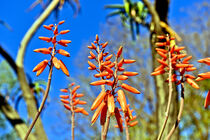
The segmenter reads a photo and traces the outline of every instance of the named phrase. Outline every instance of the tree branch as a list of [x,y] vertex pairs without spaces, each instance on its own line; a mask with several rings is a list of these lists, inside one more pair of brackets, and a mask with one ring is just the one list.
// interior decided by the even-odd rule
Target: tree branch
[[[24,121],[20,118],[19,114],[12,108],[14,107],[11,107],[5,99],[5,98],[0,92],[0,109],[4,115],[7,120],[8,120],[15,130],[18,135],[21,139],[24,139],[25,133],[26,133],[28,128],[27,127],[27,126]],[[30,140],[36,140],[35,136],[33,135],[31,135]]]

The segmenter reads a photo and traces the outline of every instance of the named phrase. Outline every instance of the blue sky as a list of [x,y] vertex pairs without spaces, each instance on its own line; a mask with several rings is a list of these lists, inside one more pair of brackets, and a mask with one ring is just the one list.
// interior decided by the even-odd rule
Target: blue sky
[[[71,54],[71,57],[69,58],[58,56],[67,66],[70,72],[70,76],[74,78],[78,73],[74,63],[74,59],[80,59],[76,57],[80,48],[85,42],[89,40],[93,40],[96,34],[102,35],[100,30],[100,26],[106,23],[105,17],[109,11],[104,9],[104,5],[112,3],[122,3],[122,0],[90,0],[92,1],[84,0],[80,0],[81,5],[82,9],[81,13],[75,18],[73,18],[73,13],[71,8],[68,4],[64,5],[64,9],[60,12],[58,20],[65,20],[66,22],[60,26],[60,29],[69,29],[70,33],[63,36],[63,39],[68,39],[73,42],[65,49]],[[39,14],[41,10],[41,6],[39,5],[29,12],[26,12],[26,9],[34,2],[33,0],[17,1],[9,1],[5,0],[1,2],[0,15],[0,19],[8,23],[12,27],[13,31],[10,31],[1,25],[0,26],[0,43],[4,49],[8,51],[15,60],[19,46],[20,42],[26,32]],[[51,36],[50,32],[41,27],[37,32],[29,44],[27,50],[24,63],[25,67],[25,71],[35,80],[40,78],[46,80],[47,80],[47,69],[37,78],[32,71],[35,65],[44,59],[49,58],[48,56],[40,54],[34,53],[33,50],[37,48],[49,47],[49,44],[42,41],[38,39],[38,36]],[[189,7],[195,4],[196,0],[191,0],[189,3],[189,0],[171,0],[169,16],[169,20],[179,19],[184,16],[187,15],[179,9],[181,8]],[[52,82],[52,92],[50,93],[51,97],[58,98],[59,94],[59,89],[67,86],[68,82],[65,75],[60,71],[54,69],[53,77]],[[57,135],[50,134],[51,132],[48,126],[52,124],[52,120],[43,117],[45,127],[50,139],[58,139]],[[43,24],[50,24],[54,23],[54,12]]]

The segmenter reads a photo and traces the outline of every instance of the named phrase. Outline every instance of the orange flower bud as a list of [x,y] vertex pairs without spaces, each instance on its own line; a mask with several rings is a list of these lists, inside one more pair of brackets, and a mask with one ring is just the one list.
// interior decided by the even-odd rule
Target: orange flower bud
[[52,27],[50,26],[44,25],[42,26],[48,30],[52,30]]
[[63,62],[61,61],[63,60],[59,60],[61,70],[63,71],[65,75],[69,76],[69,72],[67,68]]
[[161,64],[165,66],[169,66],[168,65],[164,60],[157,59],[157,61]]
[[121,116],[118,108],[116,106],[115,111],[115,117],[117,121],[118,126],[120,130],[120,132],[123,132],[123,126]]
[[62,22],[61,20],[58,24],[60,25],[64,23],[65,21],[64,19]]
[[91,44],[93,49],[96,49],[96,47],[92,42]]
[[81,97],[85,96],[83,95],[85,94],[76,94],[75,98],[76,96],[76,98]]
[[166,42],[159,42],[155,43],[155,45],[159,47],[166,46]]
[[[65,99],[69,99],[69,95],[60,95],[60,98]],[[68,93],[68,90],[66,89],[63,90],[67,90]]]
[[151,73],[152,76],[159,75],[165,73],[165,70],[163,68],[162,70],[156,71]]
[[58,27],[56,25],[53,32],[54,35],[57,35],[58,33]]
[[54,66],[56,67],[54,68],[60,69],[60,65],[59,60],[55,57],[53,57],[52,61]]
[[67,44],[72,42],[69,40],[62,40],[58,41],[58,44],[62,43],[60,44]]
[[118,66],[118,67],[122,67],[123,66],[124,58],[123,58],[119,61]]
[[114,113],[115,108],[114,97],[112,94],[108,94],[108,109],[110,114],[113,115]]
[[195,79],[196,77],[189,74],[185,74],[185,76],[186,78]]
[[118,75],[118,80],[127,80],[129,78],[127,76],[123,75]]
[[159,48],[155,48],[155,50],[163,53],[167,53],[167,50],[166,50]]
[[99,61],[103,60],[103,52],[100,52],[98,59]]
[[118,95],[118,99],[117,97],[118,101],[119,102],[123,112],[127,112],[127,103],[126,98],[124,94],[123,90],[119,90],[117,91]]
[[115,63],[110,63],[112,64],[108,65],[109,68],[113,68],[115,65]]
[[128,76],[134,76],[138,75],[138,72],[132,72],[126,71],[122,73],[123,75]]
[[93,69],[96,69],[96,67],[92,62],[88,61],[89,66]]
[[66,109],[70,111],[71,111],[71,107],[69,105],[65,104],[63,104]]
[[102,125],[104,125],[106,120],[107,110],[108,109],[107,105],[105,105],[102,110],[101,112],[100,123]]
[[129,126],[132,127],[138,124],[138,121],[135,121],[131,123],[130,122]]
[[96,58],[96,57],[92,51],[90,51],[90,55],[91,55],[93,59]]
[[165,36],[163,35],[158,35],[157,38],[160,39],[165,39]]
[[105,42],[102,46],[102,48],[105,48],[108,44],[108,42]]
[[99,41],[99,37],[97,33],[96,35],[96,41],[98,42]]
[[198,89],[199,89],[199,87],[192,79],[188,78],[186,78],[186,82],[192,86],[193,88]]
[[78,107],[74,109],[74,112],[79,113],[83,110],[84,110],[84,108]]
[[97,97],[93,103],[91,107],[91,110],[94,110],[100,105],[104,98],[107,93],[103,91],[102,91]]
[[65,104],[69,104],[70,102],[69,101],[64,99],[60,99],[62,103],[63,102]]
[[74,87],[71,93],[73,94],[77,91],[76,90],[80,88],[80,85],[76,85],[78,86]]
[[38,76],[43,72],[47,65],[44,66],[40,69],[37,71],[36,76]]
[[205,80],[205,78],[199,77],[194,80],[197,81]]
[[124,83],[121,85],[122,88],[126,90],[136,94],[140,94],[140,91],[139,91],[135,88],[131,86]]
[[179,68],[185,68],[189,66],[189,64],[176,64],[176,67]]
[[209,90],[205,99],[204,108],[207,108],[210,104],[210,90]]
[[187,56],[187,54],[179,54],[178,56],[177,54],[177,59],[183,58]]
[[124,59],[123,63],[126,64],[130,64],[136,62],[136,60],[128,59]]
[[78,104],[84,105],[82,104],[87,104],[87,102],[85,101],[79,101]]
[[46,37],[39,37],[39,39],[44,41],[51,42],[52,38]]
[[92,125],[94,124],[102,110],[106,104],[105,102],[102,102],[97,109],[94,114],[91,120],[91,124],[92,122],[91,126]]
[[109,74],[113,74],[113,70],[107,66],[104,67],[107,69],[105,69]]
[[87,116],[90,114],[84,109],[80,112],[83,114]]
[[71,31],[69,30],[63,30],[59,32],[61,33],[59,34],[65,34]]
[[121,67],[118,67],[118,71],[124,71],[125,69]]
[[178,47],[173,50],[176,52],[178,52],[186,48],[184,47]]
[[192,56],[189,56],[183,60],[182,63],[185,63],[191,59],[192,59]]
[[161,65],[154,70],[155,72],[161,70],[162,70],[166,67],[163,65]]
[[58,53],[64,56],[69,57],[70,57],[70,54],[66,51],[62,49],[58,49],[57,52]]
[[210,72],[208,72],[204,73],[198,74],[198,76],[206,79],[210,79]]
[[108,76],[109,74],[109,73],[105,71],[99,74],[95,74],[94,77],[99,78],[99,77]]
[[35,67],[33,70],[33,72],[35,72],[41,69],[46,67],[48,63],[48,60],[45,60],[41,62],[37,65]]
[[96,81],[89,84],[95,86],[100,85],[104,85],[106,82],[106,80],[100,80]]
[[197,69],[196,67],[192,67],[184,69],[188,72],[193,71]]
[[123,50],[123,47],[121,45],[120,48],[119,48],[117,53],[117,57],[118,59],[121,55]]
[[60,89],[61,92],[68,93],[68,89]]
[[110,55],[105,58],[106,61],[108,61],[112,58],[113,54]]
[[158,54],[162,57],[166,59],[167,59],[167,55],[160,51],[157,51]]

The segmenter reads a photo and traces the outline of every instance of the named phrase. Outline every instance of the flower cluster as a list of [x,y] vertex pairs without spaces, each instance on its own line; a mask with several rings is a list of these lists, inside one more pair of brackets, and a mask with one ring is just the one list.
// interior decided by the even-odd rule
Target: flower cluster
[[[208,72],[204,73],[198,74],[198,78],[196,78],[196,81],[202,81],[200,80],[210,79],[210,72]],[[210,104],[210,89],[208,92],[204,103],[204,107],[207,108]],[[210,64],[210,57],[209,57],[202,59],[198,60],[199,63],[203,63],[209,66]]]
[[[129,64],[136,62],[136,60],[126,59],[122,58],[121,53],[122,55],[123,48],[121,45],[117,53],[113,55],[114,54],[109,54],[109,52],[105,52],[105,48],[107,47],[108,43],[108,42],[103,43],[99,43],[99,38],[97,34],[96,36],[96,40],[87,48],[91,49],[90,54],[89,59],[94,60],[97,65],[89,61],[88,62],[89,66],[88,70],[94,70],[98,73],[93,76],[101,79],[90,83],[90,85],[96,86],[100,85],[104,87],[93,103],[91,107],[91,110],[96,110],[92,118],[91,122],[93,125],[98,118],[101,113],[101,125],[105,124],[107,113],[111,115],[115,115],[118,123],[119,121],[120,123],[119,111],[118,107],[115,107],[115,103],[119,103],[122,109],[125,114],[129,114],[129,110],[123,90],[119,89],[115,91],[117,88],[121,88],[133,93],[137,94],[141,93],[135,88],[125,83],[119,84],[118,81],[122,81],[126,80],[131,76],[135,76],[139,74],[136,72],[125,71],[125,67],[124,69],[122,65]],[[105,90],[105,86],[109,86],[109,89]],[[114,56],[115,57],[114,61],[112,61],[112,57]],[[131,115],[127,115],[131,120]]]
[[67,47],[70,42],[71,44],[71,41],[69,40],[61,40],[57,41],[56,39],[58,35],[60,35],[65,34],[69,32],[69,30],[63,30],[59,32],[58,31],[58,25],[60,25],[64,23],[64,21],[60,21],[57,25],[49,24],[51,25],[43,25],[45,29],[49,30],[53,32],[53,37],[40,37],[38,38],[49,43],[52,43],[54,47],[44,48],[35,49],[34,52],[45,54],[47,54],[51,55],[51,59],[49,60],[45,60],[39,63],[33,70],[33,72],[37,72],[36,75],[38,76],[43,72],[47,65],[51,66],[55,66],[57,69],[61,69],[67,76],[69,76],[69,72],[65,65],[62,61],[63,60],[58,60],[55,56],[57,53],[67,57],[70,57],[70,54],[66,51],[62,49],[58,49],[56,48],[57,44],[61,45],[62,46]]
[[75,99],[78,98],[82,97],[85,95],[83,94],[80,93],[80,94],[76,92],[80,87],[79,85],[75,86],[72,90],[72,88],[75,84],[76,83],[71,83],[69,87],[69,88],[59,90],[64,93],[68,93],[70,95],[60,95],[60,98],[62,99],[60,99],[66,109],[72,112],[77,113],[81,113],[85,115],[89,115],[87,111],[84,108],[80,107],[76,107],[76,105],[82,105],[87,104],[87,102],[79,100],[80,99]]
[[[157,60],[161,65],[154,70],[155,71],[150,74],[153,75],[153,76],[163,74],[167,71],[171,70],[170,69],[175,71],[175,72],[171,77],[171,82],[175,82],[177,86],[178,85],[186,81],[189,84],[194,88],[197,89],[199,89],[199,87],[193,79],[197,78],[196,77],[192,75],[188,74],[186,74],[186,72],[190,72],[196,70],[196,67],[193,66],[193,64],[190,64],[189,61],[192,57],[192,56],[185,57],[188,55],[184,53],[182,53],[182,50],[186,47],[179,47],[175,44],[175,40],[173,37],[165,36],[158,36],[158,39],[162,41],[156,43],[157,47],[156,50],[159,55],[160,55],[162,59],[157,59]],[[169,77],[166,81],[168,82],[169,81]],[[177,77],[179,76],[180,78]]]

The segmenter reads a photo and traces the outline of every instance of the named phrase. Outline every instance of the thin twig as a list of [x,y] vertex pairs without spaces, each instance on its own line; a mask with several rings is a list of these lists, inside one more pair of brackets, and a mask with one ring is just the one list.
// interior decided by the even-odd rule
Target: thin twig
[[182,81],[181,86],[181,99],[179,112],[177,118],[177,119],[174,125],[167,136],[166,139],[169,140],[175,131],[178,126],[181,119],[182,114],[184,107],[184,84]]
[[172,90],[173,92],[172,83],[172,66],[171,59],[170,46],[168,46],[168,51],[169,61],[168,59],[169,63],[169,94],[167,107],[165,115],[165,119],[160,132],[158,136],[157,140],[160,140],[162,136],[166,126],[168,120],[170,108],[172,96]]
[[109,112],[108,110],[106,120],[104,127],[104,130],[102,134],[102,140],[106,140],[108,131],[109,125],[111,114]]
[[129,134],[128,125],[126,119],[125,112],[124,114],[124,120],[125,124],[126,136],[126,140],[130,140]]
[[72,92],[71,88],[70,90],[70,99],[71,113],[71,126],[72,124],[71,131],[71,140],[74,140],[74,135],[75,121],[75,115],[73,103]]
[[28,131],[24,139],[25,140],[27,140],[29,135],[30,135],[30,133],[34,126],[37,120],[38,119],[43,108],[46,100],[48,96],[49,91],[51,82],[52,72],[53,68],[53,64],[51,62],[50,69],[48,77],[48,81],[44,96],[43,98],[40,106],[35,117],[35,118],[30,126]]

